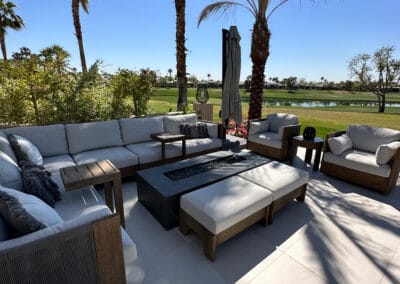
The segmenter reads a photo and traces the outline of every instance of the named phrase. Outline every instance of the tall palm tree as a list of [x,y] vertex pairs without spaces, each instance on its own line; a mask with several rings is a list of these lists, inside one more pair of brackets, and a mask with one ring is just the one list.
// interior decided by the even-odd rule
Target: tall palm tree
[[79,14],[79,8],[81,5],[83,9],[86,13],[90,13],[88,11],[88,4],[89,6],[88,0],[72,0],[72,9],[73,21],[75,29],[75,34],[77,38],[78,42],[79,49],[82,68],[82,72],[86,73],[87,72],[87,68],[84,50],[83,43],[82,33]]
[[3,58],[5,60],[7,60],[7,55],[5,39],[6,30],[9,28],[14,29],[12,30],[17,30],[21,29],[24,25],[24,23],[21,17],[15,14],[14,9],[16,6],[14,3],[10,2],[4,2],[4,0],[0,0],[0,42]]
[[176,45],[177,75],[178,91],[179,89],[177,108],[180,111],[186,107],[187,103],[187,88],[186,65],[186,58],[185,35],[185,0],[175,0],[176,18]]
[[233,1],[218,1],[208,5],[201,11],[198,21],[198,25],[210,16],[220,12],[224,13],[230,8],[234,6],[239,6],[244,8],[249,11],[254,16],[255,20],[253,25],[251,47],[252,72],[250,90],[250,97],[248,117],[250,119],[260,118],[262,109],[262,101],[264,78],[265,65],[269,54],[269,43],[271,34],[268,25],[268,20],[273,12],[289,0],[281,0],[273,7],[271,7],[271,0],[258,0],[257,4],[255,0],[245,0],[244,3]]

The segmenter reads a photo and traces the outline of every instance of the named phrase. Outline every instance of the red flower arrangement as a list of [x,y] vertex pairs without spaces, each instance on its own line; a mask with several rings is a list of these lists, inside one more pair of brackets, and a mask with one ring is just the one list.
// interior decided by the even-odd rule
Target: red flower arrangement
[[240,137],[245,138],[247,138],[248,134],[248,121],[246,120],[242,121],[242,122],[239,127],[233,119],[231,119],[228,125],[226,130],[226,134],[230,134],[231,135]]

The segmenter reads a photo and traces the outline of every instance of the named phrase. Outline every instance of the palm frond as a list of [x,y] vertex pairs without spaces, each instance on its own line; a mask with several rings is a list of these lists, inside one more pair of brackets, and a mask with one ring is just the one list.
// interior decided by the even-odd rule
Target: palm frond
[[246,0],[252,10],[254,15],[256,15],[258,10],[257,7],[257,6],[254,0]]
[[251,12],[254,16],[254,13],[251,8],[238,2],[232,1],[219,1],[221,2],[216,2],[208,5],[202,10],[198,19],[197,27],[198,26],[202,23],[201,22],[205,20],[211,16],[215,15],[218,13],[224,14],[227,10],[233,6],[241,6],[245,8]]
[[275,6],[268,15],[267,18],[267,22],[268,20],[274,11],[275,11],[282,5],[288,1],[289,0],[283,0]]
[[79,1],[81,5],[81,6],[86,13],[89,13],[89,5],[88,0],[79,0]]

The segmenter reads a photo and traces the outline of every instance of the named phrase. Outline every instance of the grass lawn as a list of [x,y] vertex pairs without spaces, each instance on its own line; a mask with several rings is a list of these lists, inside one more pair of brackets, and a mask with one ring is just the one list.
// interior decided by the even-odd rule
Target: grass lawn
[[[317,135],[322,137],[330,132],[338,130],[343,130],[351,123],[365,124],[391,128],[400,130],[400,108],[387,107],[385,113],[377,113],[377,107],[359,107],[343,106],[312,108],[263,106],[262,113],[264,118],[269,113],[281,112],[294,114],[298,116],[303,128],[307,126],[311,126],[315,127],[317,131]],[[376,101],[376,96],[372,94],[360,93],[353,93],[338,91],[302,90],[298,90],[295,94],[291,94],[284,90],[264,90],[264,99],[269,98],[278,99],[321,100],[338,101],[336,100],[363,101]],[[168,111],[169,109],[176,110],[177,97],[178,91],[176,88],[160,88],[155,90],[154,94],[151,98],[148,105],[150,113],[163,113]],[[209,89],[209,103],[213,104],[214,121],[220,121],[218,113],[221,108],[221,89]],[[241,90],[241,95],[243,99],[242,107],[243,113],[243,118],[247,118],[248,106],[248,100],[249,94]],[[188,101],[189,111],[192,111],[192,105],[195,100],[196,88],[188,88]],[[400,102],[400,93],[391,93],[387,95],[387,101]]]

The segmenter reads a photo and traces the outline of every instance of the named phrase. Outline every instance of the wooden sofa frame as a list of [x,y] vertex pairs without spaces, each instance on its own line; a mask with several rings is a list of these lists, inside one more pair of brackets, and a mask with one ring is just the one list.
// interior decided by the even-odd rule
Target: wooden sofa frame
[[389,177],[383,177],[348,168],[343,166],[327,162],[324,159],[325,153],[331,151],[328,143],[328,139],[332,137],[336,137],[346,133],[346,131],[337,131],[326,135],[323,151],[323,156],[321,164],[320,171],[330,176],[338,178],[382,193],[388,194],[395,185],[399,176],[400,168],[400,149],[398,149],[391,164],[391,171]]
[[[261,144],[248,140],[247,141],[247,149],[265,156],[270,157],[276,160],[281,161],[285,161],[290,158],[290,154],[292,143],[292,137],[299,135],[301,126],[301,124],[292,125],[286,126],[284,128],[282,142],[282,148],[278,149],[273,147]],[[250,131],[252,121],[253,122],[260,121],[264,121],[267,119],[266,118],[262,119],[249,120],[249,126],[248,131]]]

